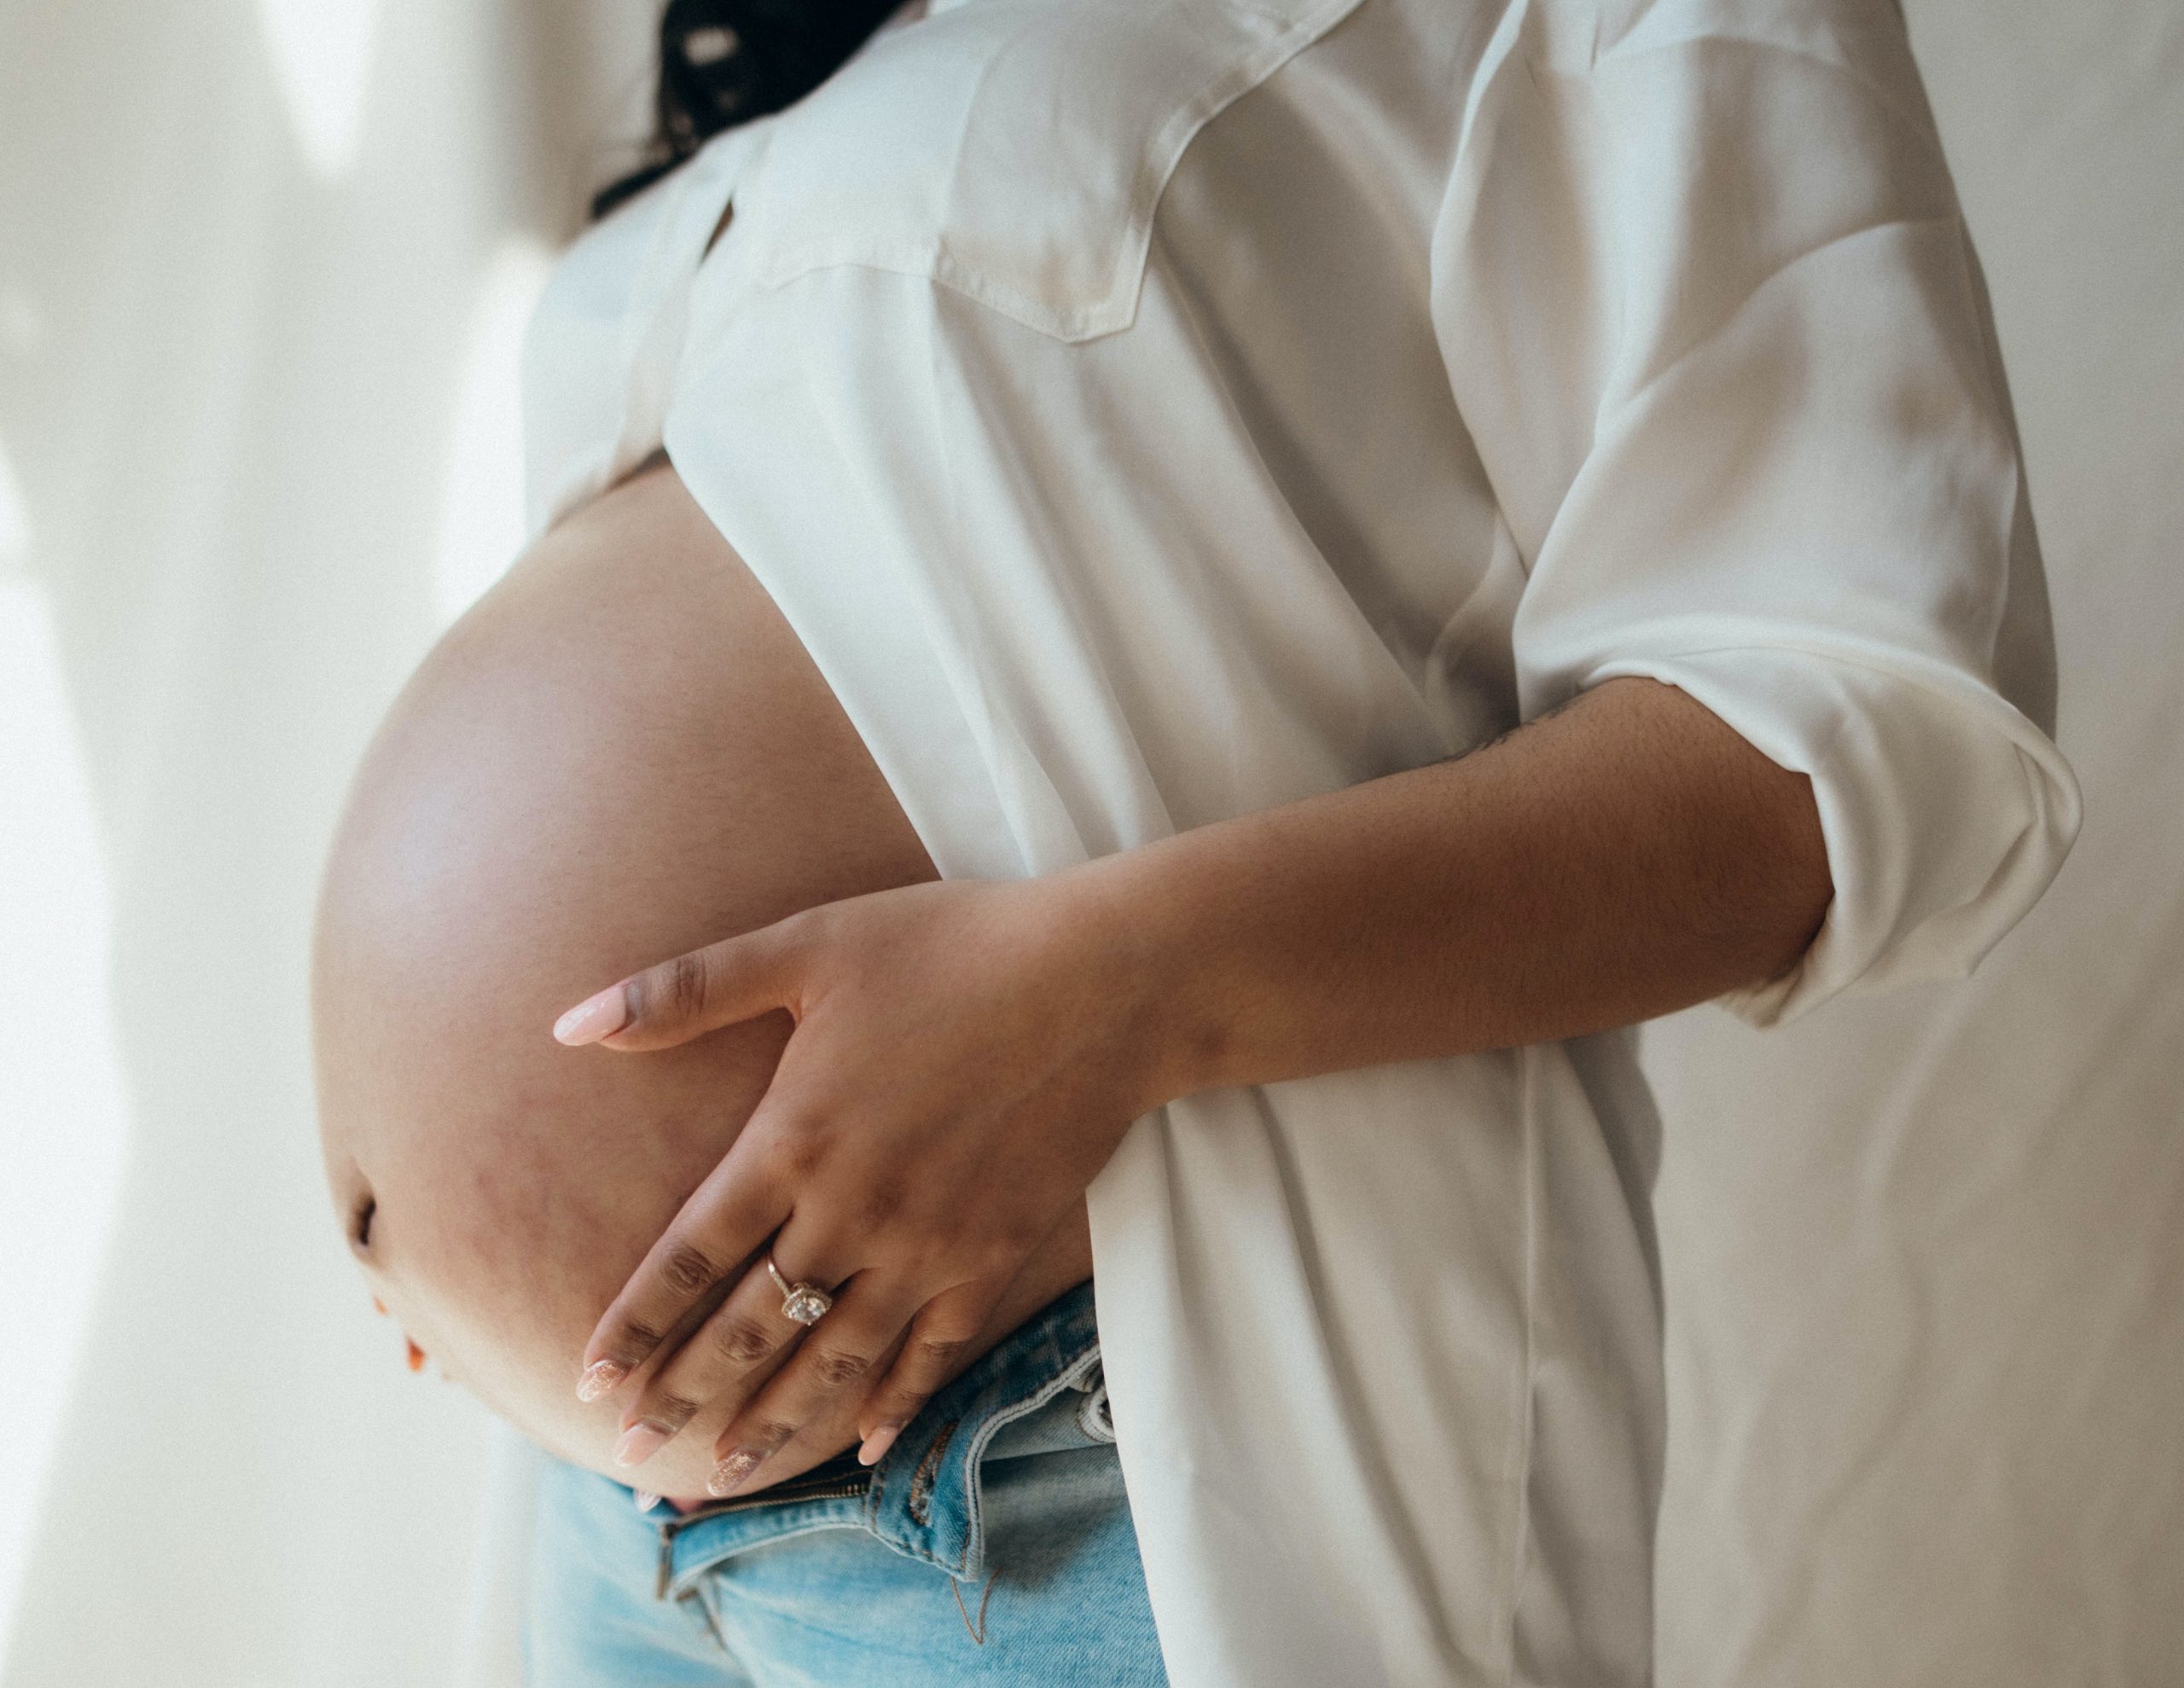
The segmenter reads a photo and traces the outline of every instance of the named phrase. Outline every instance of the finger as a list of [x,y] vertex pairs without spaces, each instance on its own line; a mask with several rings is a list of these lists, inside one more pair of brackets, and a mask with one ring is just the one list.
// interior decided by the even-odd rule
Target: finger
[[[614,1452],[619,1464],[636,1465],[649,1458],[704,1410],[726,1404],[731,1412],[741,1408],[794,1349],[807,1328],[786,1315],[783,1294],[766,1271],[763,1250],[719,1306],[653,1375],[624,1418],[624,1433]],[[849,1277],[853,1267],[813,1267],[810,1281],[824,1286]]]
[[707,1488],[714,1495],[729,1495],[747,1483],[765,1461],[799,1430],[828,1411],[845,1392],[859,1388],[893,1347],[918,1309],[918,1296],[869,1272],[851,1280],[835,1306],[812,1327],[770,1379],[723,1430],[715,1446],[716,1464]]
[[984,1327],[1006,1288],[1006,1280],[967,1284],[935,1297],[917,1313],[897,1358],[872,1393],[860,1417],[860,1464],[875,1465],[906,1425],[915,1419],[936,1392],[952,1378],[966,1350]]
[[562,1015],[553,1030],[558,1041],[572,1047],[600,1043],[621,1051],[652,1050],[678,1045],[714,1030],[792,1005],[797,945],[790,921],[783,921],[699,948],[645,969],[594,995]]
[[762,1173],[758,1151],[737,1152],[764,1134],[752,1130],[759,1117],[755,1113],[734,1146],[682,1207],[601,1319],[585,1348],[577,1392],[580,1401],[594,1401],[622,1385],[673,1333],[690,1322],[701,1303],[739,1278],[791,1211],[788,1195]]

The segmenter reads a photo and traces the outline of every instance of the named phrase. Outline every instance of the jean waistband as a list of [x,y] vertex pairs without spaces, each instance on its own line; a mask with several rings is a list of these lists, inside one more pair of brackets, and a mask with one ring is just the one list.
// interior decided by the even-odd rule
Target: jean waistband
[[849,1451],[775,1488],[715,1504],[660,1523],[659,1595],[677,1595],[721,1561],[757,1545],[830,1528],[863,1528],[897,1551],[932,1563],[960,1581],[977,1581],[985,1575],[985,1545],[977,1470],[996,1434],[1072,1389],[1089,1392],[1099,1381],[1100,1354],[1092,1286],[1088,1283],[1066,1292],[1019,1327],[932,1398],[877,1464],[867,1469]]

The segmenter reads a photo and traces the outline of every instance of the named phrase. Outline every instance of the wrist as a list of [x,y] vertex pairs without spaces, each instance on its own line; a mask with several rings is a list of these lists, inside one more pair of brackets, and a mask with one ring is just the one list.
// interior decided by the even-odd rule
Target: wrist
[[1217,1007],[1221,995],[1213,980],[1220,948],[1208,935],[1205,898],[1191,895],[1185,882],[1186,860],[1172,839],[1095,859],[1058,876],[1084,916],[1101,958],[1100,983],[1133,1118],[1184,1095],[1234,1082],[1227,1073],[1234,1042],[1232,1026]]

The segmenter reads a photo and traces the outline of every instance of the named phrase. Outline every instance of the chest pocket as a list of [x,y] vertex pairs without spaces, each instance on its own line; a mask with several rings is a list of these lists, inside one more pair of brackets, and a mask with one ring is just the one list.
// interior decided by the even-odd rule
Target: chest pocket
[[1127,327],[1135,314],[1155,208],[1178,159],[1201,125],[1333,27],[1361,0],[969,0],[879,39],[807,100],[768,123],[765,145],[736,190],[735,224],[718,256],[742,285],[775,287],[823,266],[855,265],[924,277],[963,293],[1035,330],[1066,340],[1086,340]]

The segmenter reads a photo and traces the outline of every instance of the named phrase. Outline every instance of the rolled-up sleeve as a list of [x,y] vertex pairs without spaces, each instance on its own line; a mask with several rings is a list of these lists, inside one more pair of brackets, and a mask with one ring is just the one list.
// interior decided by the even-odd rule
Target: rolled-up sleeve
[[2073,775],[2053,745],[2053,642],[2018,446],[1983,282],[1892,0],[1656,3],[1618,34],[1612,9],[1517,3],[1481,64],[1432,249],[1434,322],[1451,383],[1527,573],[1513,629],[1519,707],[1527,720],[1606,678],[1644,674],[1686,690],[1776,763],[1811,777],[1835,889],[1821,931],[1786,975],[1718,1000],[1755,1025],[1788,1020],[1838,993],[1966,974],[2045,890],[2076,835],[2081,809]]

